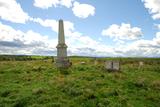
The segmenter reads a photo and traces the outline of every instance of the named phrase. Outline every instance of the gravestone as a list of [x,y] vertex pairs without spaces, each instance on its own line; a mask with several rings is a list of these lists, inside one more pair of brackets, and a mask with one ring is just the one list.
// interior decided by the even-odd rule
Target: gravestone
[[139,64],[139,66],[143,66],[144,64],[144,62],[140,61]]
[[97,65],[98,63],[98,61],[96,60],[94,60],[94,65]]
[[84,62],[80,62],[81,65],[85,65],[87,63],[83,61]]
[[139,68],[143,67],[144,66],[144,62],[143,61],[139,61]]
[[119,71],[120,69],[120,65],[119,61],[106,61],[105,64],[105,69],[111,71]]
[[67,45],[65,44],[64,29],[63,20],[59,20],[59,27],[58,32],[59,30],[58,35],[58,44],[56,48],[57,48],[57,59],[55,60],[57,68],[67,68],[71,66],[72,65],[71,62],[70,62],[68,57],[67,56]]

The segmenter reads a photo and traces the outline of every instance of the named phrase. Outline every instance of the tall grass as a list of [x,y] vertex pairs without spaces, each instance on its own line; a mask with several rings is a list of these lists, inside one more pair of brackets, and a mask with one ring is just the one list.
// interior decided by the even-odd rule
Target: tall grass
[[[159,107],[160,103],[160,71],[159,60],[155,59],[127,59],[123,58],[119,59],[96,59],[97,61],[96,65],[94,62],[95,59],[92,58],[79,58],[75,57],[70,59],[73,63],[73,66],[69,69],[69,74],[63,74],[56,68],[52,62],[52,59],[45,60],[19,61],[1,61],[0,64],[0,107],[107,107],[105,106],[112,107]],[[106,60],[119,60],[121,63],[121,72],[108,72],[104,69],[103,62]],[[140,69],[138,66],[138,61],[140,61],[143,60],[144,64]],[[86,64],[81,64],[82,60]]]

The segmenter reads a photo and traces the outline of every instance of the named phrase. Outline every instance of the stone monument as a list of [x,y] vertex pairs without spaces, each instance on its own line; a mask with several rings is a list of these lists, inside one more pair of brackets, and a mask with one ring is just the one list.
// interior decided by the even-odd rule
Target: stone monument
[[59,20],[58,36],[58,44],[56,48],[57,48],[57,57],[55,62],[56,62],[57,69],[58,68],[67,68],[71,66],[71,62],[70,64],[68,57],[67,56],[67,45],[65,44],[64,29],[63,20]]
[[105,69],[106,69],[110,71],[119,71],[120,69],[120,62],[118,61],[106,61],[105,64]]
[[139,67],[137,68],[142,68],[144,66],[144,62],[143,61],[139,61]]

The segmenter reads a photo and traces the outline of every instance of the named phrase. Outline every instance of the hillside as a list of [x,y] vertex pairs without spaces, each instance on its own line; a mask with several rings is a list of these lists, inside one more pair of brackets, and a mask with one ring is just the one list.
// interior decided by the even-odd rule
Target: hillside
[[[138,68],[138,60],[126,58],[116,59],[121,61],[121,72],[108,72],[104,69],[103,65],[103,61],[108,59],[99,59],[97,65],[94,64],[94,58],[84,58],[74,57],[70,59],[73,61],[73,66],[68,70],[69,74],[63,74],[58,71],[53,64],[51,59],[43,60],[16,61],[0,61],[0,107],[107,107],[159,107],[160,103],[160,63],[159,59],[138,59],[144,61],[144,66]],[[87,63],[82,65],[80,61],[84,61]]]

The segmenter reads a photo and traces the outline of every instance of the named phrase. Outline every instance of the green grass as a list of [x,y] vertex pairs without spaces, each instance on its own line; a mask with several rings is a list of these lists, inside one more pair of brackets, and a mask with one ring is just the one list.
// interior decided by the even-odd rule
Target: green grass
[[[159,107],[160,103],[160,65],[159,60],[155,59],[142,59],[145,61],[145,65],[139,69],[137,59],[123,58],[120,59],[122,63],[121,68],[121,72],[117,72],[111,73],[105,71],[102,65],[104,63],[99,60],[97,65],[94,65],[93,58],[79,58],[75,57],[71,58],[73,65],[69,70],[69,74],[67,75],[61,74],[55,67],[51,60],[19,61],[1,61],[0,64],[0,107],[107,107]],[[85,60],[86,64],[82,65],[81,66],[80,62]],[[114,58],[110,60],[116,60],[116,58]],[[102,59],[104,60],[108,60],[110,59]]]

